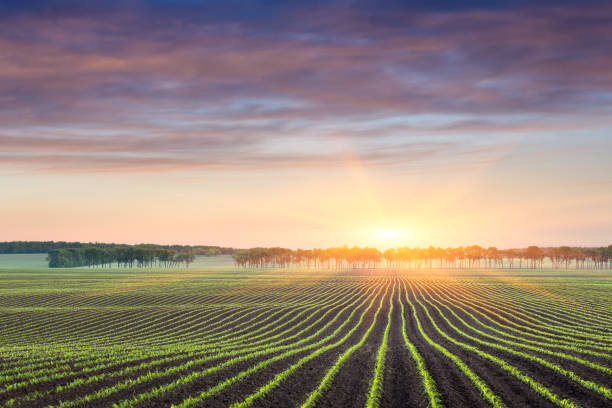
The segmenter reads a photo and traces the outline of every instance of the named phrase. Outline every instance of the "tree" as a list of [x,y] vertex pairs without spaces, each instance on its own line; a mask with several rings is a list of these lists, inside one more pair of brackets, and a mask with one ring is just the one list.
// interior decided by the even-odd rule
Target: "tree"
[[536,246],[529,246],[525,252],[526,259],[527,259],[531,261],[531,267],[535,269],[538,265],[542,266],[542,264],[544,257],[544,251],[540,248]]

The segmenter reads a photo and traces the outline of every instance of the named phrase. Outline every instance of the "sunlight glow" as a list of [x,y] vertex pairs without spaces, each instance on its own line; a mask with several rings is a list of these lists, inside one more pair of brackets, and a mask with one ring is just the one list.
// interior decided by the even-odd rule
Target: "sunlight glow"
[[393,240],[398,238],[402,235],[400,231],[396,229],[382,229],[378,231],[377,232],[377,236],[379,239],[386,240]]
[[373,239],[374,243],[382,248],[386,248],[394,246],[399,246],[406,245],[409,238],[409,234],[405,229],[394,227],[377,228],[373,234]]

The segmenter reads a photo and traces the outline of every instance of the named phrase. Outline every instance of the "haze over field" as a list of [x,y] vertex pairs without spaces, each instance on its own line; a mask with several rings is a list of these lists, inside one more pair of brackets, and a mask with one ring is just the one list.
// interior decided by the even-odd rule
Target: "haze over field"
[[339,245],[420,246],[492,245],[502,248],[557,245],[608,246],[612,232],[612,5],[602,1],[487,2],[483,1],[388,2],[360,1],[315,2],[239,1],[106,1],[42,0],[0,3],[0,240],[48,240],[209,244],[246,248],[251,246],[326,247]]

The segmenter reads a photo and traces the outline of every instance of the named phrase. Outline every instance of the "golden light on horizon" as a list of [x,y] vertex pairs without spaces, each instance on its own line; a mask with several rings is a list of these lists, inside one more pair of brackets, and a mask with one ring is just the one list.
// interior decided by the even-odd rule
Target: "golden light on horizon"
[[411,235],[407,229],[398,227],[391,227],[388,226],[375,229],[372,235],[372,240],[376,245],[378,247],[382,248],[386,248],[406,245],[410,239]]
[[377,231],[377,236],[379,239],[386,240],[393,240],[399,238],[402,234],[400,230],[396,229],[381,229]]

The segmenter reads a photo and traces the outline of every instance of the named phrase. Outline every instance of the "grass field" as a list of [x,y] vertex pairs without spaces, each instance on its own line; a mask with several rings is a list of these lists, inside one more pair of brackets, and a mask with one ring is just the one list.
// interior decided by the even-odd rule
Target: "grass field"
[[48,268],[48,263],[46,259],[47,255],[46,253],[38,253],[34,254],[0,254],[0,269],[23,269],[44,268]]
[[378,270],[330,271],[250,271],[193,269],[146,271],[101,269],[9,270],[0,271],[0,405],[6,407],[84,407],[107,406],[130,407],[176,406],[183,407],[401,407],[529,407],[612,407],[612,273],[604,271],[426,271],[415,273]]
[[[46,253],[36,253],[34,254],[0,254],[0,269],[23,269],[48,268],[47,255]],[[229,255],[225,255],[207,256],[197,255],[194,262],[190,266],[191,269],[206,268],[228,268],[233,266],[234,264],[233,258]]]

